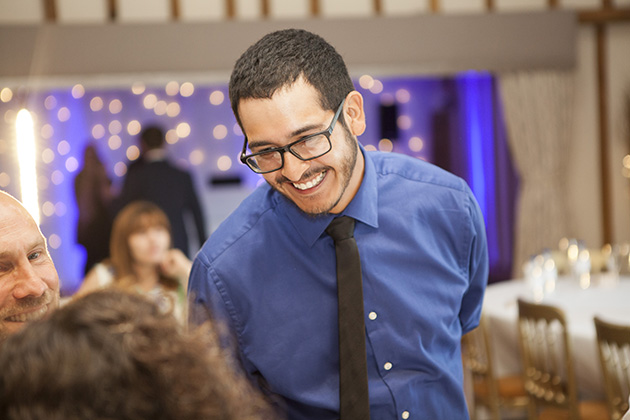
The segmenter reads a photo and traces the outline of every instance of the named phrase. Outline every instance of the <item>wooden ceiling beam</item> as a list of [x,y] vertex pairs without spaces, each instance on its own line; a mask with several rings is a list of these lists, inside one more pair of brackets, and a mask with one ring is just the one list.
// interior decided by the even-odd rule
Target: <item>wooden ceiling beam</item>
[[583,10],[578,12],[578,22],[586,24],[602,24],[618,22],[630,22],[630,8],[601,8],[603,9],[589,10]]

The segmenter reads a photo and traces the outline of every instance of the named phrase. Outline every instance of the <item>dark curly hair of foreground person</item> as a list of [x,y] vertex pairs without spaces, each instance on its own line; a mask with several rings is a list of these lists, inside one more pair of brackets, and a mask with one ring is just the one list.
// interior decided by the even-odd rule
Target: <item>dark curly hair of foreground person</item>
[[208,326],[186,334],[172,315],[163,314],[155,304],[142,296],[117,290],[103,290],[80,298],[55,312],[49,319],[35,322],[0,345],[0,418],[6,420],[145,420],[232,420],[256,420],[277,418],[261,395],[256,392],[245,378],[237,375],[217,343],[216,336]]

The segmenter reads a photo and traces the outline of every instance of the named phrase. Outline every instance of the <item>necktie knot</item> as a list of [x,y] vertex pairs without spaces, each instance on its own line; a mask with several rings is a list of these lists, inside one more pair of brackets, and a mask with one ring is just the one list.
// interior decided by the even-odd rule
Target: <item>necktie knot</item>
[[338,242],[347,239],[352,238],[354,233],[355,220],[348,216],[342,216],[333,219],[326,229],[327,234],[331,236],[335,242]]

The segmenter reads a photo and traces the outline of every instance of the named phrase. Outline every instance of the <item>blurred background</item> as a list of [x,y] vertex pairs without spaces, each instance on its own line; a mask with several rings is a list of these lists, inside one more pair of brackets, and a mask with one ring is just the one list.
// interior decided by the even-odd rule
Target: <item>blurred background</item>
[[[486,217],[491,261],[491,283],[522,276],[522,267],[529,257],[545,248],[557,248],[561,238],[577,238],[593,248],[630,239],[630,0],[210,0],[0,0],[0,188],[25,201],[24,192],[36,193],[34,205],[60,275],[64,295],[74,292],[82,280],[85,251],[76,241],[77,210],[73,181],[83,166],[84,147],[94,144],[115,189],[120,188],[129,164],[139,157],[138,133],[149,124],[158,124],[166,130],[167,150],[173,161],[191,172],[207,221],[208,235],[263,180],[237,161],[243,138],[229,105],[227,83],[233,62],[250,45],[268,31],[295,26],[314,31],[332,43],[345,58],[357,89],[364,95],[368,129],[359,141],[369,150],[395,151],[432,162],[467,179]],[[18,113],[23,109],[30,111],[32,147],[22,152]],[[29,165],[33,168],[30,181],[24,174]]]

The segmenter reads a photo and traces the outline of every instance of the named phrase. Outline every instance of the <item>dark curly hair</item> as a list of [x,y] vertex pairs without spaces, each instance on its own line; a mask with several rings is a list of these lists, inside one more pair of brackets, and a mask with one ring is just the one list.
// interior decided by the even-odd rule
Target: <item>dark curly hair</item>
[[[323,109],[335,111],[347,94],[355,89],[343,59],[333,46],[318,35],[299,29],[287,29],[273,32],[266,35],[246,50],[237,61],[232,72],[229,84],[229,93],[232,109],[237,120],[242,126],[238,110],[239,102],[244,99],[270,99],[277,90],[295,83],[301,77],[318,91]],[[342,115],[339,121],[344,124]]]
[[47,320],[35,322],[6,340],[0,350],[0,418],[7,420],[75,420],[83,419],[122,420],[150,419],[155,420],[256,420],[278,418],[260,394],[241,376],[237,375],[216,341],[216,336],[208,325],[191,333],[183,332],[174,317],[163,314],[155,304],[143,296],[113,289],[95,292],[70,303],[57,311]]

